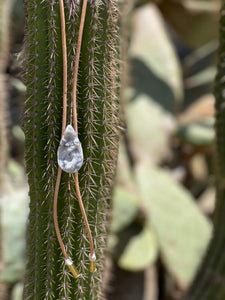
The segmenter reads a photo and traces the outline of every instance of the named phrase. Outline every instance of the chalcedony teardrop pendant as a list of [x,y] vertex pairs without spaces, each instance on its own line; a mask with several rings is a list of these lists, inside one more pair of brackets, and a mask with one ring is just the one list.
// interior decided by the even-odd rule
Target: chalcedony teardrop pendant
[[61,169],[66,172],[69,173],[74,173],[78,171],[80,171],[79,170],[83,164],[83,152],[81,144],[77,135],[74,129],[71,125],[68,125],[65,130],[60,142],[60,144],[57,153],[57,157],[58,163]]

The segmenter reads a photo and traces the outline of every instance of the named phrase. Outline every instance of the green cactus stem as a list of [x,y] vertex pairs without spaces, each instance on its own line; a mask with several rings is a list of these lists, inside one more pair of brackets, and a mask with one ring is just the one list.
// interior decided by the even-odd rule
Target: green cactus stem
[[[73,174],[62,173],[58,199],[58,218],[60,230],[66,250],[81,274],[78,279],[73,278],[65,263],[56,237],[53,220],[53,202],[57,171],[57,151],[61,137],[62,115],[62,83],[63,79],[59,1],[26,0],[28,49],[27,72],[27,93],[25,117],[26,157],[26,165],[30,190],[30,209],[27,244],[27,262],[24,295],[24,299],[101,299],[103,294],[102,279],[104,271],[104,252],[106,245],[111,192],[111,188],[113,181],[118,148],[118,13],[117,0],[89,0],[87,10],[79,67],[77,103],[78,113],[78,131],[84,154],[84,163],[79,172],[80,187],[83,200],[93,237],[97,260],[97,269],[93,274],[89,272],[89,244],[87,238],[87,234],[76,196]],[[68,59],[68,123],[72,124],[72,116],[71,97],[74,60],[82,5],[82,1],[69,0],[65,2],[65,7]]]
[[12,1],[8,1],[0,0],[0,17],[1,15],[0,22],[0,171],[1,169],[0,176],[0,195],[4,186],[4,177],[6,173],[6,162],[7,160],[6,155],[7,151],[6,132],[6,99],[7,95],[6,84],[5,85],[6,80],[6,76],[5,72],[7,61],[8,56],[9,36],[9,20],[10,12],[12,4]]
[[[7,143],[6,120],[7,120],[6,113],[7,90],[6,81],[6,76],[5,72],[7,64],[8,59],[9,33],[9,27],[10,13],[12,4],[11,0],[8,1],[0,0],[0,197],[6,192],[5,185],[6,179],[7,153]],[[5,268],[6,258],[6,254],[3,248],[3,235],[2,220],[2,208],[0,204],[0,275]],[[0,282],[0,299],[5,300],[7,297],[7,286],[6,282],[3,282],[1,277]]]

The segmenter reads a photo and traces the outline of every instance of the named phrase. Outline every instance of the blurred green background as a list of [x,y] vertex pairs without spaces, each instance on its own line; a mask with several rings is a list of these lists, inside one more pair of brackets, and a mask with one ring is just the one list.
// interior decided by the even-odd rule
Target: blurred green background
[[[121,139],[116,182],[113,194],[113,204],[111,232],[107,262],[108,277],[107,299],[112,300],[170,300],[181,299],[191,282],[204,254],[211,235],[211,219],[215,201],[214,178],[214,108],[213,83],[216,71],[216,54],[218,43],[218,25],[220,0],[182,0],[128,1],[122,0],[121,7],[122,72],[121,99]],[[1,27],[9,25],[9,31],[0,41],[5,48],[0,61],[1,80],[0,91],[0,153],[1,178],[0,227],[0,300],[22,300],[22,286],[24,270],[26,219],[28,211],[28,190],[24,168],[23,106],[26,89],[24,82],[23,62],[26,52],[23,47],[24,35],[24,13],[22,0],[12,0],[7,3],[8,15],[4,11],[4,2],[0,1]]]

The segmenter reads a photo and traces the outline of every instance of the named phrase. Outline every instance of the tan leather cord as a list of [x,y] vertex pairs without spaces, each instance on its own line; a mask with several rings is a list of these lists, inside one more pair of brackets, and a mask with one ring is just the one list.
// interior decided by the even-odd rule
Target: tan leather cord
[[[61,27],[62,44],[63,62],[63,106],[62,127],[62,136],[64,132],[66,127],[67,105],[67,56],[66,37],[65,24],[64,5],[63,0],[59,0],[60,9]],[[57,208],[58,195],[61,178],[62,171],[60,167],[58,167],[58,169],[56,183],[54,195],[53,206],[53,211],[54,225],[58,241],[63,253],[64,256],[67,260],[69,257],[66,250],[62,240],[60,232],[58,223]]]
[[78,74],[80,55],[82,42],[83,30],[85,21],[87,6],[87,0],[83,0],[83,4],[82,8],[80,25],[79,30],[78,37],[76,54],[74,64],[74,71],[73,82],[72,95],[73,115],[73,120],[75,132],[78,134],[78,130],[77,113],[77,105],[76,101],[77,95],[77,86]]
[[[62,128],[62,137],[66,128],[67,114],[67,58],[66,35],[65,22],[64,5],[63,0],[59,0],[60,11],[61,25],[62,46],[63,60],[63,105]],[[77,81],[80,55],[82,40],[83,31],[86,13],[87,5],[87,0],[84,0],[82,8],[80,26],[78,36],[77,49],[75,58],[73,83],[72,94],[73,118],[74,128],[78,136],[77,111],[76,97],[77,91]],[[75,185],[78,201],[85,224],[87,231],[90,245],[91,263],[90,270],[93,272],[95,269],[95,257],[93,241],[91,232],[82,200],[79,186],[78,171],[75,174]],[[58,196],[61,178],[62,170],[59,166],[58,169],[56,183],[54,195],[53,206],[53,212],[54,224],[57,237],[60,246],[64,256],[66,260],[70,259],[68,255],[62,240],[58,224],[57,207]],[[75,269],[77,268],[73,265],[68,265],[75,278],[78,277],[80,273]]]
[[75,175],[75,186],[78,200],[81,211],[83,217],[87,232],[90,246],[90,253],[92,257],[94,254],[94,247],[93,240],[89,224],[84,207],[82,200],[82,199],[79,186],[78,172],[76,172]]
[[[73,117],[74,129],[78,136],[78,131],[77,110],[77,84],[78,74],[80,55],[82,42],[83,32],[86,14],[87,6],[87,0],[83,0],[83,1],[80,24],[78,36],[77,47],[74,65],[74,73],[73,82],[72,95]],[[92,257],[94,254],[94,247],[93,240],[89,224],[87,218],[82,199],[80,191],[78,173],[77,171],[75,174],[75,184],[78,201],[81,211],[85,224],[88,236],[90,247],[90,253]]]
[[62,171],[60,167],[58,167],[57,177],[55,189],[54,198],[53,209],[54,225],[58,241],[62,251],[65,258],[68,259],[69,257],[66,250],[62,240],[60,232],[58,223],[57,210],[57,205],[58,195],[61,178]]
[[59,0],[60,9],[61,27],[62,48],[63,60],[63,107],[62,126],[62,136],[66,128],[67,114],[67,52],[66,37],[65,18],[64,9],[64,5],[63,0]]

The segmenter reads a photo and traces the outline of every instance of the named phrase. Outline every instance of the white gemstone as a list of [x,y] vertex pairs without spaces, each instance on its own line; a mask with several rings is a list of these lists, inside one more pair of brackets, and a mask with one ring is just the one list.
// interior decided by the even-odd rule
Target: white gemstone
[[81,167],[83,163],[83,152],[81,144],[75,131],[71,125],[68,125],[66,128],[64,133],[61,139],[59,149],[58,147],[57,157],[58,163],[61,169],[66,172],[69,173],[73,173],[78,171]]

